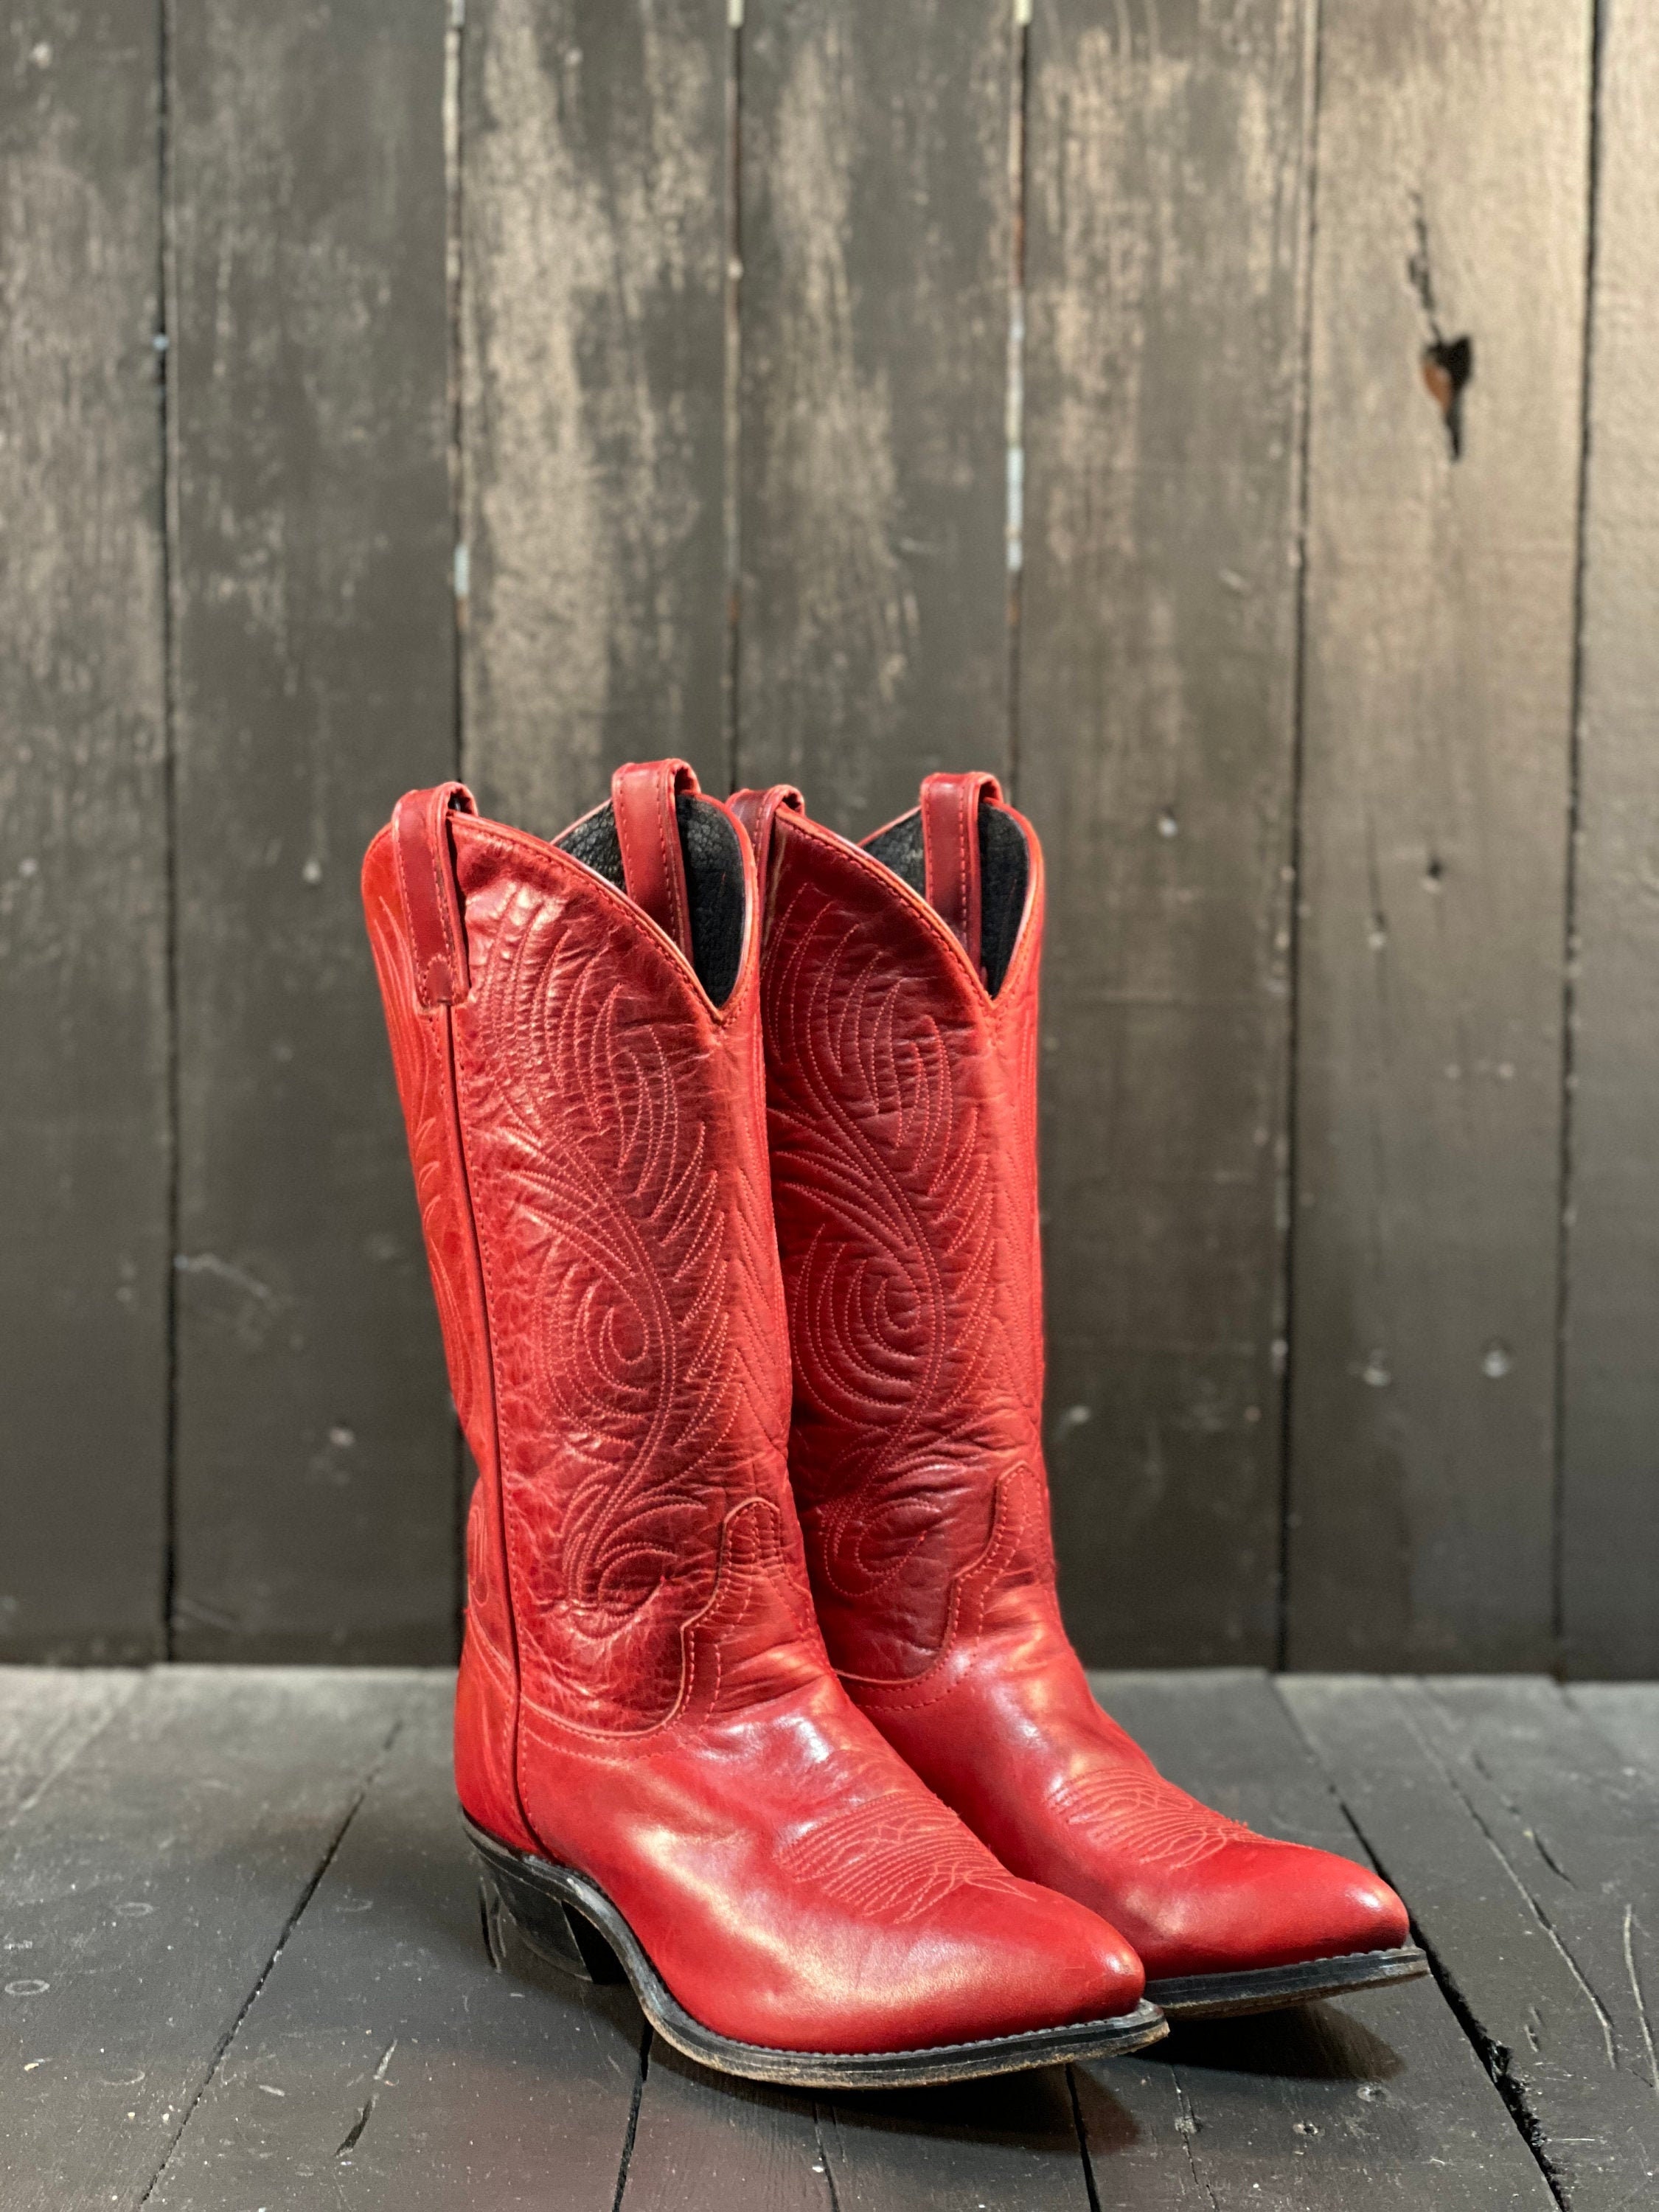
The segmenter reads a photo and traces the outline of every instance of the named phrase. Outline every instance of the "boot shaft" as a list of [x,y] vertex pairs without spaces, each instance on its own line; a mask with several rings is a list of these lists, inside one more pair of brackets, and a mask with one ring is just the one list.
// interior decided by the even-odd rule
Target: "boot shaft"
[[[825,1639],[842,1674],[867,1682],[914,1679],[1019,1592],[1048,1599],[1053,1579],[1041,1437],[1042,1369],[1036,1114],[1037,994],[1044,896],[1036,837],[987,777],[931,777],[920,807],[854,848],[784,804],[769,812],[763,984],[774,1200],[790,1315],[795,1390],[790,1462]],[[735,810],[759,822],[760,795]]]
[[815,1645],[785,1467],[788,1394],[786,1340],[763,1142],[754,877],[744,842],[728,816],[667,763],[668,777],[619,774],[615,798],[551,844],[477,817],[459,786],[406,798],[365,861],[364,890],[457,1408],[480,1473],[468,1530],[468,1662],[505,1697],[521,1690],[544,1724],[608,1741],[647,1736],[720,1690],[726,1702],[792,1674],[791,1647]]

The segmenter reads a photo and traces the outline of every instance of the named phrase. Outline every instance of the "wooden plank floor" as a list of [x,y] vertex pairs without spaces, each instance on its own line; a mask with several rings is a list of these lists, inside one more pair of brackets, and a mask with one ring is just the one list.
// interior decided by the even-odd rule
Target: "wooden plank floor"
[[1436,1979],[1266,2019],[1189,2027],[1133,2058],[948,2091],[814,2100],[709,2076],[649,2037],[628,1994],[491,1966],[449,1783],[447,1673],[173,1668],[147,1672],[0,1672],[0,2212],[143,2206],[160,2212],[556,2208],[556,2212],[1139,2212],[1425,2207],[1436,2212],[1596,2211],[1659,2202],[1659,1685],[1559,1687],[1539,1678],[1271,1677],[1251,1670],[1097,1675],[1101,1698],[1177,1780],[1259,1826],[1375,1861],[1406,1891]]

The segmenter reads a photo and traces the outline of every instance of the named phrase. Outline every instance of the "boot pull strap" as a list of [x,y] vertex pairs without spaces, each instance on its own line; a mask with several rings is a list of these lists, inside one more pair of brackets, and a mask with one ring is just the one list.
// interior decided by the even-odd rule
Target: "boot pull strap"
[[780,783],[765,789],[745,788],[732,793],[726,803],[729,811],[738,819],[749,840],[755,855],[758,890],[763,908],[773,829],[779,810],[805,813],[804,796],[797,787]]
[[1000,787],[995,777],[982,772],[933,774],[924,779],[920,792],[924,851],[926,898],[963,946],[976,972],[981,972],[981,895],[978,814],[981,799],[1001,800]]
[[469,987],[466,942],[449,826],[451,811],[477,814],[473,796],[465,785],[453,781],[404,794],[394,809],[392,828],[396,866],[405,922],[413,953],[416,1000],[428,1012],[465,998]]
[[672,758],[657,762],[626,764],[616,769],[611,781],[611,799],[627,894],[680,949],[689,961],[692,957],[689,897],[675,803],[678,794],[698,793],[700,787],[694,771],[685,761]]

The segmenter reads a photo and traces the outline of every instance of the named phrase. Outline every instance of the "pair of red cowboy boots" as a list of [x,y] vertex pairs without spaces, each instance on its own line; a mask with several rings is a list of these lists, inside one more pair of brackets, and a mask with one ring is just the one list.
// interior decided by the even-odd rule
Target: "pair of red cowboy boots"
[[479,1472],[468,1522],[468,1604],[455,1728],[458,1785],[495,1917],[578,1973],[626,1972],[653,2026],[686,2052],[726,2071],[817,2087],[945,2081],[1138,2047],[1165,2032],[1164,2016],[1261,2008],[1420,1972],[1402,1905],[1382,1882],[1339,1857],[1256,1836],[1174,1788],[1095,1703],[1058,1616],[1040,1433],[1042,1359],[1034,1105],[1042,870],[1036,837],[988,775],[930,776],[917,809],[855,847],[810,820],[790,788],[712,801],[682,762],[620,769],[610,799],[551,843],[481,818],[459,784],[407,795],[368,854],[363,884],[456,1404]]

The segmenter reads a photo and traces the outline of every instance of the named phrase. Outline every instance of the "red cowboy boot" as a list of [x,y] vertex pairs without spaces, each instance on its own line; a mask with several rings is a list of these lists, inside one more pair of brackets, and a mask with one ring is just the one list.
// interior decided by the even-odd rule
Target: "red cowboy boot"
[[789,1311],[795,1395],[789,1455],[817,1612],[831,1657],[854,1698],[908,1762],[1015,1873],[1084,1901],[1128,1935],[1146,1964],[1149,1995],[1170,2015],[1253,2010],[1424,1972],[1402,1905],[1385,1883],[1336,1856],[1257,1836],[1171,1785],[1095,1702],[1057,1611],[1040,1425],[1042,1365],[1036,1146],[1036,1048],[1043,875],[1037,838],[988,775],[930,775],[915,809],[855,848],[805,817],[796,792],[741,793],[732,802],[763,858],[768,916],[763,969],[774,1197]]
[[788,1362],[763,1140],[755,878],[744,838],[682,763],[619,769],[611,800],[551,843],[480,818],[459,784],[406,795],[367,855],[363,886],[456,1403],[479,1471],[467,1524],[469,1600],[457,1702],[456,1775],[497,1933],[505,1913],[535,1948],[580,1973],[624,1969],[649,2020],[673,2045],[719,2069],[800,2084],[902,2083],[961,2078],[1144,2044],[1164,2031],[1130,1947],[1086,1909],[1014,1878],[921,1784],[848,1698],[828,1665],[811,1605],[786,1467]]

